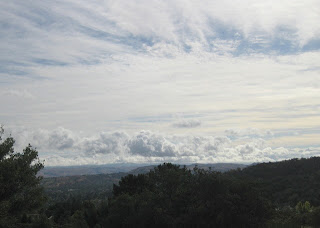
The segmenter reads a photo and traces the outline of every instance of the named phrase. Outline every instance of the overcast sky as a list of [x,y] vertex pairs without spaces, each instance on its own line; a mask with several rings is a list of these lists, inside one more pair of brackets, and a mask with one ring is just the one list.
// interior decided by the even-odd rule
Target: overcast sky
[[183,163],[198,162],[253,162],[281,160],[296,157],[320,156],[320,0],[205,0],[201,1],[185,0],[116,0],[23,0],[0,1],[0,123],[16,140],[16,150],[20,150],[29,143],[36,147],[46,165],[101,164],[119,162],[162,162],[166,161]]

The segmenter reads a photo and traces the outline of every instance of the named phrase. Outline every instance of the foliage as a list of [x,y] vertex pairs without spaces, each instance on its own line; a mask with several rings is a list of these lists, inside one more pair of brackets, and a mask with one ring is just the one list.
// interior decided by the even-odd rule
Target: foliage
[[81,197],[87,200],[98,199],[104,199],[112,195],[113,184],[118,183],[121,178],[127,174],[123,173],[113,173],[111,174],[85,175],[58,177],[43,178],[41,181],[41,185],[44,187],[46,195],[48,196],[50,204],[55,202],[64,201],[71,197]]
[[43,164],[39,160],[37,151],[29,145],[23,150],[23,153],[16,153],[13,147],[15,142],[13,138],[9,137],[5,139],[2,139],[4,131],[1,126],[0,137],[0,227],[10,227],[17,223],[23,214],[28,213],[34,213],[43,203],[45,199],[42,193],[42,189],[39,185],[41,178],[36,176],[38,171],[43,168]]
[[[319,195],[315,193],[311,194],[302,190],[313,188],[319,184],[317,177],[320,167],[320,161],[318,158],[296,159],[274,163],[263,163],[225,173],[216,172],[197,168],[191,169],[168,163],[157,166],[148,173],[135,175],[130,174],[122,177],[118,184],[113,185],[113,196],[107,200],[97,198],[96,200],[86,197],[75,198],[51,205],[47,211],[47,217],[53,216],[56,225],[60,227],[166,227],[192,226],[197,227],[277,227],[281,228],[310,227],[320,227],[320,208],[317,204]],[[292,198],[292,194],[298,196]],[[302,176],[306,180],[301,180]],[[302,182],[305,186],[300,186]]]
[[296,228],[305,227],[320,227],[320,207],[312,207],[310,203],[308,201],[304,202],[300,202],[294,207],[285,207],[281,209],[276,210],[270,221],[268,221],[269,227],[284,227],[282,228],[291,227],[293,228],[298,227]]
[[152,226],[167,226],[169,225],[180,226],[192,225],[216,227],[256,227],[267,219],[270,212],[270,208],[267,202],[263,200],[255,189],[253,185],[217,172],[207,171],[196,168],[192,171],[170,164],[164,164],[157,167],[152,171],[144,175],[132,176],[123,177],[118,186],[114,185],[114,197],[110,202],[108,222],[108,226],[115,227],[132,224],[143,227]]
[[278,207],[290,206],[294,207],[299,201],[303,202],[308,201],[315,206],[320,206],[320,196],[319,192],[320,186],[320,157],[313,157],[306,159],[306,158],[286,160],[285,161],[264,163],[250,166],[240,171],[231,171],[229,175],[237,176],[243,179],[249,179],[261,182],[260,183],[260,190],[266,193],[266,196]]

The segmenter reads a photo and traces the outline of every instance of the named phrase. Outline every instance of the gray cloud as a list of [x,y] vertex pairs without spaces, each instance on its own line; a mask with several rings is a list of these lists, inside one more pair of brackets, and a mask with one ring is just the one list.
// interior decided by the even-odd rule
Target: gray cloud
[[201,125],[201,121],[196,119],[183,119],[178,121],[174,123],[173,122],[173,126],[179,128],[192,128],[197,127]]
[[8,96],[19,97],[28,99],[32,99],[35,98],[30,92],[24,89],[18,90],[10,89],[12,90],[5,90],[1,92],[1,95],[4,96]]
[[272,15],[267,9],[271,7],[268,2],[262,1],[243,0],[243,6],[228,0],[222,2],[214,1],[205,1],[201,4],[193,2],[171,1],[160,2],[152,1],[119,1],[115,3],[109,0],[88,2],[83,0],[53,1],[48,2],[34,1],[23,2],[15,0],[2,2],[0,9],[0,20],[4,22],[1,28],[7,32],[0,38],[4,45],[0,46],[3,55],[0,61],[11,61],[10,67],[4,69],[5,73],[15,74],[20,72],[28,72],[28,67],[21,70],[15,63],[20,62],[19,66],[68,66],[74,64],[95,64],[100,63],[116,53],[136,53],[141,51],[150,52],[155,55],[174,56],[176,52],[198,53],[203,51],[207,51],[222,54],[256,52],[272,52],[277,51],[281,53],[298,52],[305,46],[315,50],[319,49],[318,40],[320,29],[318,22],[320,17],[318,13],[319,6],[313,1],[304,1],[303,5],[300,0],[272,3]]
[[[296,128],[302,139],[294,145],[306,148],[310,145],[318,145],[319,131],[310,132],[318,121],[320,93],[318,68],[319,64],[320,4],[314,0],[269,1],[259,0],[244,0],[238,5],[232,0],[217,1],[205,0],[201,2],[174,0],[170,1],[124,0],[113,1],[109,0],[97,1],[72,0],[62,1],[13,0],[0,2],[0,27],[4,32],[0,38],[0,105],[1,109],[0,118],[5,125],[21,126],[11,131],[17,140],[17,147],[22,148],[29,143],[37,147],[49,164],[76,162],[80,164],[121,161],[160,161],[168,159],[172,161],[246,161],[275,160],[295,156],[317,154],[317,147],[307,151],[278,147],[296,142],[294,137],[289,138],[279,136],[288,136],[287,131]],[[172,123],[171,113],[192,113],[198,114]],[[226,126],[241,128],[227,130],[224,136],[211,135],[207,132],[222,132]],[[73,130],[95,132],[87,135],[55,126],[66,126]],[[277,147],[271,147],[266,145],[274,138],[278,138]],[[251,128],[247,126],[258,126],[264,129],[271,128],[273,132]],[[195,134],[173,135],[184,130]],[[117,131],[126,128],[129,133]],[[156,133],[156,129],[169,133]],[[138,131],[141,129],[152,129],[152,131]],[[107,126],[110,132],[102,132]],[[260,138],[269,141],[262,144]]]
[[[98,1],[71,0],[65,1],[25,1],[14,0],[0,2],[0,18],[2,31],[6,31],[0,38],[0,90],[5,91],[5,96],[0,96],[0,104],[7,109],[0,113],[0,118],[7,124],[19,124],[31,127],[52,128],[58,125],[67,126],[81,131],[79,123],[86,128],[103,130],[100,126],[102,121],[112,122],[114,130],[130,125],[131,130],[148,129],[157,129],[143,122],[133,127],[128,121],[131,117],[193,111],[200,113],[213,110],[217,113],[224,109],[234,109],[237,113],[226,118],[220,113],[221,119],[215,123],[200,117],[199,121],[205,121],[206,126],[194,129],[198,134],[213,126],[232,123],[248,124],[241,117],[252,117],[254,121],[275,121],[267,117],[265,111],[268,106],[272,116],[289,116],[288,107],[307,103],[313,106],[319,105],[319,74],[315,71],[300,71],[304,69],[315,69],[319,64],[319,54],[315,41],[313,48],[304,52],[303,46],[311,40],[317,40],[319,32],[319,5],[312,1],[281,1],[272,4],[272,15],[269,2],[246,0],[240,5],[231,0],[222,1],[186,2],[177,0],[160,2],[154,1]],[[168,127],[197,127],[199,122],[184,120]],[[300,110],[293,112],[298,115],[311,113],[312,109]],[[252,114],[257,107],[261,112]],[[143,98],[144,102],[135,102]],[[278,107],[283,107],[280,113]]]
[[174,157],[178,155],[178,151],[175,145],[164,137],[163,135],[153,133],[149,131],[141,131],[129,140],[128,145],[131,154],[136,155],[146,156],[157,157]]
[[61,127],[58,128],[49,133],[48,138],[48,143],[50,147],[55,149],[62,150],[73,148],[75,140],[73,134],[70,130],[65,129]]
[[176,135],[166,134],[149,131],[144,130],[131,135],[124,132],[102,132],[96,135],[89,137],[84,137],[69,130],[60,127],[51,131],[38,129],[33,131],[23,129],[16,131],[13,136],[19,132],[19,137],[16,137],[18,149],[22,149],[26,142],[34,143],[38,145],[39,154],[41,159],[45,159],[47,165],[101,164],[119,162],[212,162],[251,162],[274,161],[298,157],[320,156],[320,147],[296,148],[270,147],[266,141],[260,138],[247,138],[245,142],[241,142],[225,136],[212,136]]
[[263,130],[255,128],[246,128],[244,129],[229,129],[225,130],[225,135],[233,139],[234,139],[241,138],[239,139],[248,138],[269,138],[274,136],[274,133],[270,130]]
[[87,138],[81,139],[77,146],[77,149],[84,152],[89,155],[100,154],[112,154],[110,153],[119,154],[127,151],[126,145],[129,138],[129,136],[125,133],[121,132],[117,132],[109,133],[103,132],[98,135],[98,136]]

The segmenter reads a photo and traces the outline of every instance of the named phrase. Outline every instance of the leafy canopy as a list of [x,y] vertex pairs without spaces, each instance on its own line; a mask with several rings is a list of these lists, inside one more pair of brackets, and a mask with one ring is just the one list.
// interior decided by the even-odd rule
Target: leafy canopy
[[45,198],[40,183],[41,177],[37,177],[36,174],[43,168],[43,164],[38,160],[38,152],[30,144],[24,149],[22,153],[18,153],[14,151],[14,145],[15,141],[11,136],[3,139],[4,131],[2,127],[0,127],[0,227],[10,227],[10,225],[18,220],[24,214],[29,213],[27,214],[34,213],[43,203]]

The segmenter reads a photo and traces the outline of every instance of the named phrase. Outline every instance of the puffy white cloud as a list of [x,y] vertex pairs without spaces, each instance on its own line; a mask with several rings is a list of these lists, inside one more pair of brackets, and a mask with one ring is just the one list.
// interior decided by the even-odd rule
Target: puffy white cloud
[[51,149],[52,148],[60,150],[63,150],[72,148],[74,145],[75,139],[73,133],[69,130],[60,127],[56,129],[49,133],[48,138],[48,143]]
[[222,136],[212,137],[214,136],[199,136],[185,135],[183,136],[174,136],[173,139],[179,146],[179,150],[181,151],[181,155],[186,156],[214,156],[218,153],[222,152],[224,148],[230,145],[230,139],[226,137]]
[[62,127],[55,128],[51,131],[42,129],[35,129],[35,130],[23,128],[19,128],[9,129],[16,140],[18,148],[25,147],[29,142],[33,146],[38,148],[42,150],[63,150],[70,149],[74,146],[76,139],[77,141],[77,136],[71,131]]
[[301,157],[320,156],[320,147],[296,148],[270,147],[267,141],[257,137],[248,138],[243,142],[224,136],[198,136],[189,134],[179,135],[166,134],[144,130],[133,134],[128,134],[124,132],[102,132],[96,135],[90,137],[82,136],[69,130],[60,127],[51,131],[38,129],[33,131],[22,129],[13,133],[13,137],[17,140],[17,149],[22,149],[26,142],[30,142],[38,147],[40,159],[44,159],[46,165],[73,165],[96,164],[102,164],[118,162],[134,162],[138,163],[149,162],[176,162],[180,163],[201,162],[243,162],[243,163],[281,160],[296,157]]
[[128,145],[131,154],[136,155],[155,157],[173,157],[177,156],[178,152],[178,151],[175,145],[160,134],[156,134],[149,131],[141,131],[133,137],[128,141]]
[[102,132],[97,136],[86,138],[81,139],[77,146],[78,150],[82,151],[89,155],[100,154],[109,154],[113,153],[115,154],[119,154],[127,151],[127,149],[126,145],[129,138],[129,137],[126,133],[122,132],[116,132],[110,133]]

